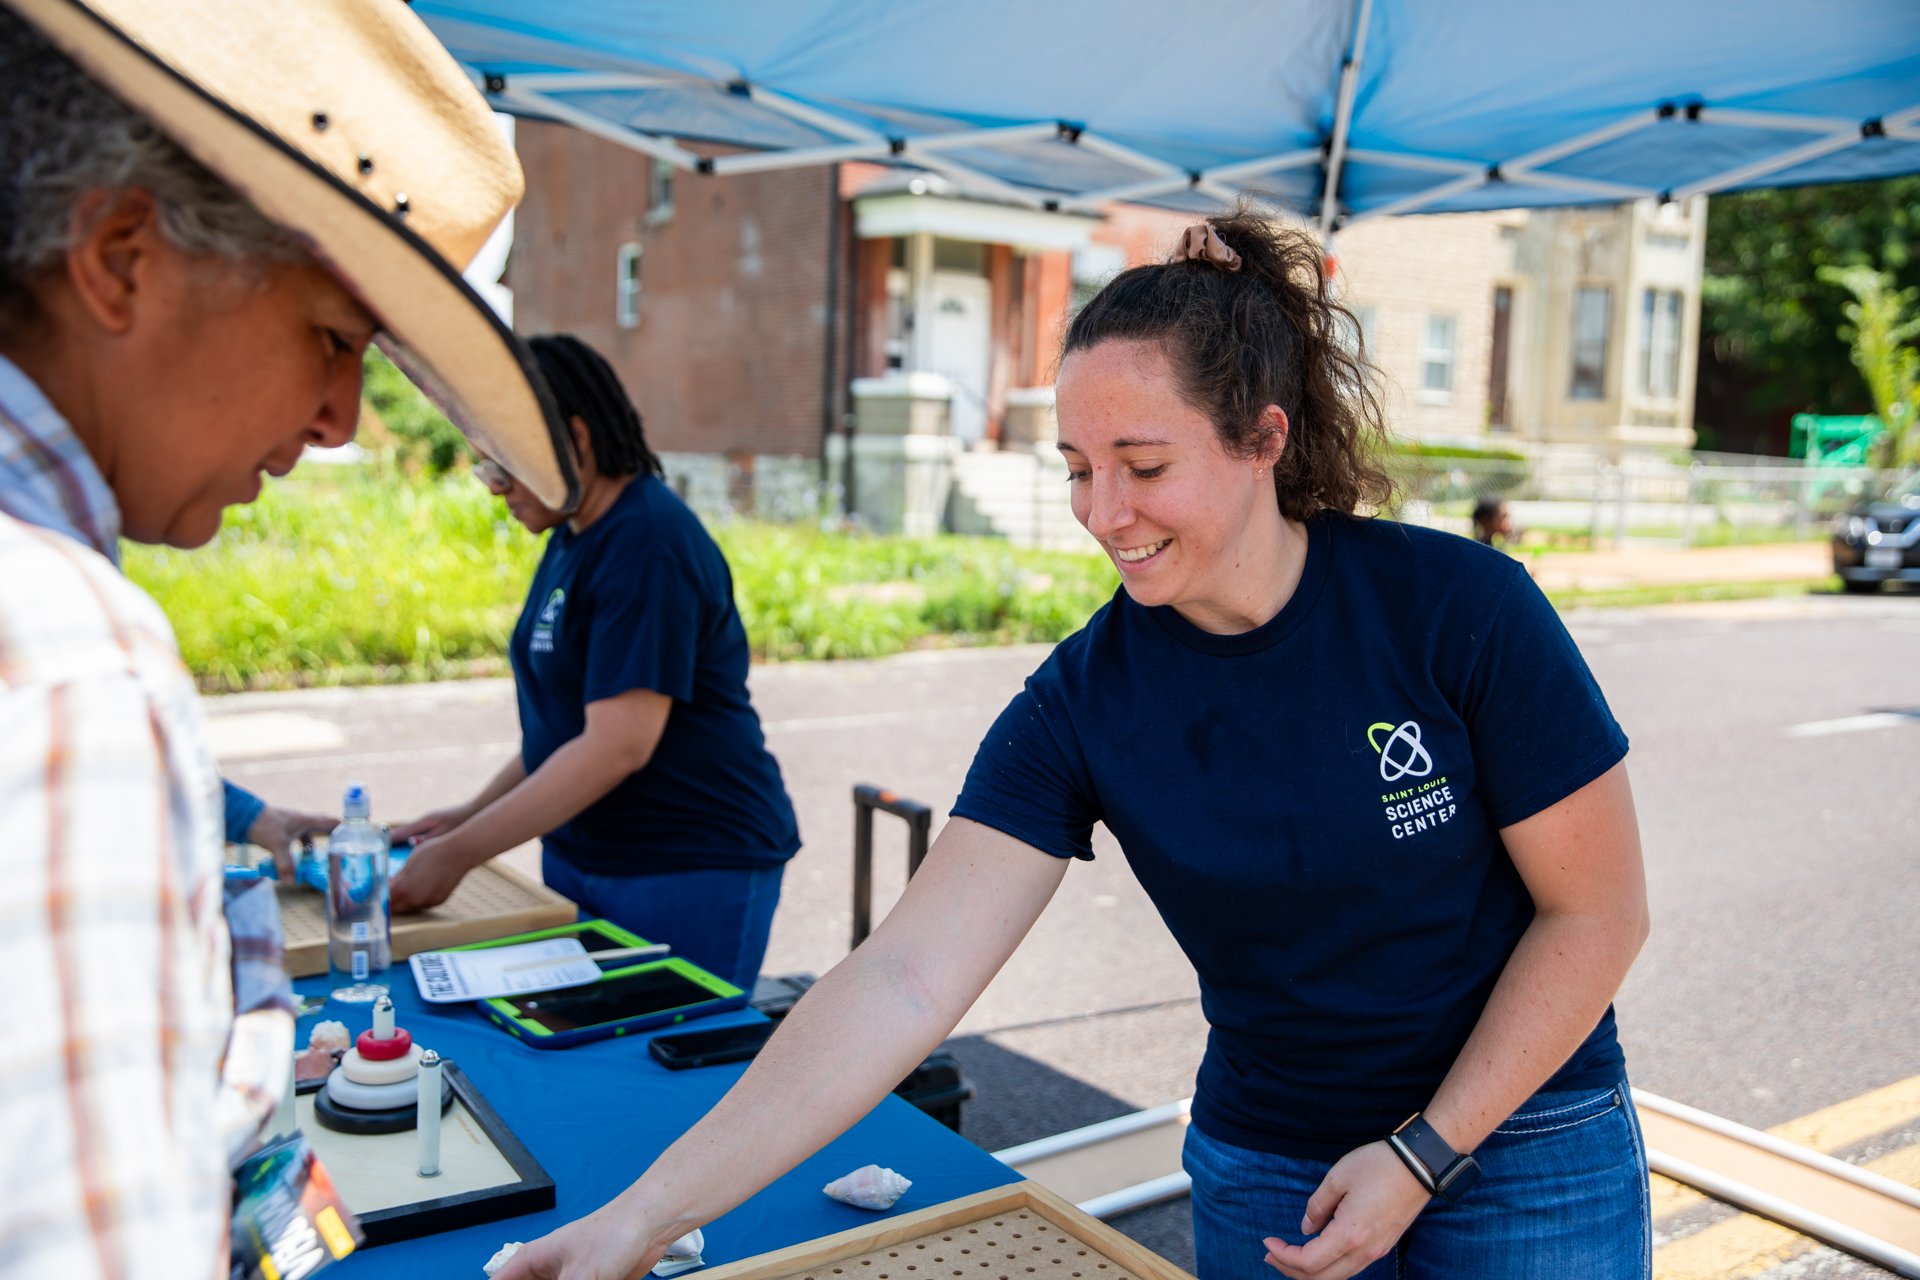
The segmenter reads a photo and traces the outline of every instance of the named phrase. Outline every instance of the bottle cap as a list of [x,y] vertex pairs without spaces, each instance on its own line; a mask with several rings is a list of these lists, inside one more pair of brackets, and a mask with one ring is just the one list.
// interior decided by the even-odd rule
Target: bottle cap
[[363,784],[355,783],[349,785],[346,790],[343,803],[344,815],[347,819],[364,818],[368,817],[370,812],[370,799],[366,788]]

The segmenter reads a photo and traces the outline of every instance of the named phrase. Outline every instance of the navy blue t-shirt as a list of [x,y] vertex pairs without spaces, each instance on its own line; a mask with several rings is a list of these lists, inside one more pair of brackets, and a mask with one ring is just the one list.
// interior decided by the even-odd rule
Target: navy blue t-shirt
[[657,477],[640,477],[628,484],[605,514],[577,535],[565,523],[553,529],[514,633],[510,650],[521,722],[523,763],[529,775],[560,747],[585,731],[586,704],[641,688],[674,699],[662,737],[648,764],[547,837],[549,848],[588,873],[632,875],[699,869],[766,867],[789,859],[800,845],[794,811],[747,694],[749,651],[726,560],[693,512]]
[[[1397,524],[1328,514],[1310,520],[1304,576],[1281,613],[1250,633],[1217,636],[1194,627],[1171,608],[1136,605],[1123,589],[1031,676],[983,741],[954,812],[1057,856],[1091,858],[1090,827],[1104,821],[1199,976],[1209,1033],[1192,1118],[1210,1136],[1244,1148],[1328,1160],[1384,1135],[1429,1102],[1472,1030],[1534,907],[1498,832],[1555,804],[1622,759],[1628,743],[1557,615],[1517,561],[1460,537]],[[1623,1074],[1611,1009],[1547,1088],[1606,1087]]]

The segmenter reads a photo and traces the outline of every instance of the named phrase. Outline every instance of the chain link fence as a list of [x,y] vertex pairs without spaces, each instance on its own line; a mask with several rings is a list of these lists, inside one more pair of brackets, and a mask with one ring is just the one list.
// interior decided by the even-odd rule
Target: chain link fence
[[1733,455],[1697,455],[1689,463],[1646,459],[1617,460],[1570,453],[1548,453],[1526,460],[1396,457],[1389,466],[1397,491],[1388,513],[1396,518],[1470,535],[1473,508],[1484,499],[1503,500],[1513,523],[1533,545],[1570,549],[1618,546],[1630,541],[1681,546],[1734,545],[1821,538],[1832,518],[1862,499],[1887,492],[1899,473],[1868,468],[1811,468],[1792,462]]

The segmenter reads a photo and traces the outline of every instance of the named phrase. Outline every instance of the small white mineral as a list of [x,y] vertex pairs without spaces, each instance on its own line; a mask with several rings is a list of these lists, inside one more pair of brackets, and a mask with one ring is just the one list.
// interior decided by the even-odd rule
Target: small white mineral
[[492,1277],[506,1265],[523,1245],[523,1242],[511,1242],[502,1246],[488,1261],[484,1267],[484,1272],[487,1277]]
[[661,1260],[652,1268],[652,1274],[662,1280],[703,1266],[704,1237],[701,1231],[697,1229],[671,1242]]
[[868,1164],[828,1184],[823,1190],[830,1197],[856,1207],[877,1211],[887,1211],[912,1186],[912,1182],[891,1169]]

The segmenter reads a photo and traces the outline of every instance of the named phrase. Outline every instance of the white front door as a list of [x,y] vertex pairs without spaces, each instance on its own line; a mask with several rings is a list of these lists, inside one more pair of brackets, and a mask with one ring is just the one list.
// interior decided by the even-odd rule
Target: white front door
[[969,444],[982,440],[986,435],[991,352],[991,284],[985,277],[936,271],[933,276],[932,299],[932,370],[947,378],[953,385],[950,424],[951,435]]

